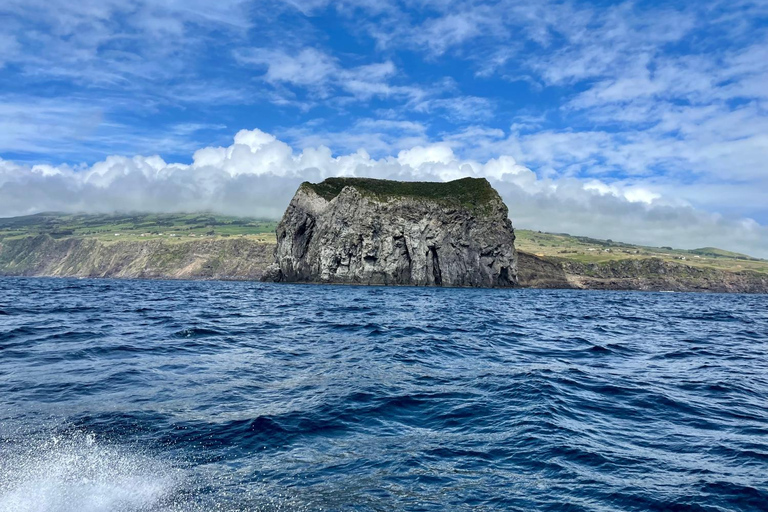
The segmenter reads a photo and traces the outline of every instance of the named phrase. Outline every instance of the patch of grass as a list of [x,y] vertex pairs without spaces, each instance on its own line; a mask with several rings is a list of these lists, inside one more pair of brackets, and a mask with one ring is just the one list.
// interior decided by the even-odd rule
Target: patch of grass
[[695,249],[688,251],[692,254],[709,257],[716,258],[725,258],[749,260],[755,260],[757,259],[746,255],[713,247],[707,247]]
[[752,270],[768,274],[768,261],[714,248],[686,250],[667,247],[658,247],[642,246],[613,241],[577,236],[561,233],[549,233],[520,229],[516,229],[516,246],[519,250],[540,256],[553,257],[584,263],[603,263],[622,260],[634,259],[658,258],[665,260],[700,268],[714,268],[731,271]]
[[44,213],[28,216],[0,219],[0,240],[47,234],[55,238],[79,237],[94,238],[104,241],[117,241],[163,239],[171,242],[214,237],[246,237],[265,242],[273,242],[277,221],[271,220],[216,215],[205,213],[183,214],[126,214],[100,215]]
[[362,193],[381,199],[387,199],[401,197],[421,198],[459,204],[463,206],[472,208],[484,206],[499,196],[486,179],[482,178],[464,178],[448,182],[415,182],[384,180],[368,178],[329,178],[318,184],[305,182],[301,185],[312,190],[325,199],[329,201],[336,197],[346,186],[352,186]]

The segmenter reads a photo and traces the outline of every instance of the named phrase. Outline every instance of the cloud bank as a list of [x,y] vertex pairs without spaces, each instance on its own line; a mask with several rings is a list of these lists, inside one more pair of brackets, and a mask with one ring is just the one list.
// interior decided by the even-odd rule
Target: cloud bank
[[482,162],[458,157],[447,142],[416,146],[402,150],[396,155],[375,159],[363,150],[335,157],[327,146],[308,147],[298,151],[270,134],[256,129],[239,131],[229,147],[205,147],[194,152],[191,164],[168,163],[158,156],[111,156],[89,167],[37,165],[28,166],[0,159],[0,216],[15,216],[47,211],[100,213],[118,212],[172,212],[209,211],[233,215],[279,218],[301,181],[319,181],[331,176],[356,176],[403,180],[446,181],[468,176],[488,178],[509,206],[511,219],[516,227],[592,236],[652,245],[671,245],[684,248],[716,246],[768,258],[768,228],[749,218],[732,218],[701,210],[638,185],[609,183],[594,178],[542,177],[510,156],[502,155]]

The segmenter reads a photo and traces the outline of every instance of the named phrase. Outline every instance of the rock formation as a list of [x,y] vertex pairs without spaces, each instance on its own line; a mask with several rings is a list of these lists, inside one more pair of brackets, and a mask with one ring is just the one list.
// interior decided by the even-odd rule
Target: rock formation
[[389,181],[359,178],[330,178],[319,184],[303,183],[289,205],[277,229],[276,262],[267,273],[266,279],[289,282],[301,282],[464,287],[511,287],[517,285],[517,257],[514,245],[514,234],[506,206],[486,179],[466,178],[445,183]]

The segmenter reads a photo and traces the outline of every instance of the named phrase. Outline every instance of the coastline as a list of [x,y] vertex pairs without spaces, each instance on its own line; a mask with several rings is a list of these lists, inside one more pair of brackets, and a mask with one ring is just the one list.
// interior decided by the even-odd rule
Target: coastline
[[[139,279],[158,280],[243,281],[259,281],[273,261],[274,244],[234,237],[169,243],[157,240],[104,242],[85,238],[55,239],[46,235],[0,242],[0,276]],[[638,258],[599,263],[583,263],[562,258],[539,256],[518,250],[518,276],[520,288],[692,292],[768,294],[768,274],[752,271],[735,272],[670,262],[655,258]]]

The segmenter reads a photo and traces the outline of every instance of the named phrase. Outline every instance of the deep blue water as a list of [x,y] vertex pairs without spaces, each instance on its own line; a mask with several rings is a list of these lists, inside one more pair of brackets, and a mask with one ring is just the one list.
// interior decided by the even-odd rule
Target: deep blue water
[[358,510],[683,511],[768,510],[768,296],[519,290],[477,290],[312,286],[216,282],[174,282],[0,278],[0,511]]

